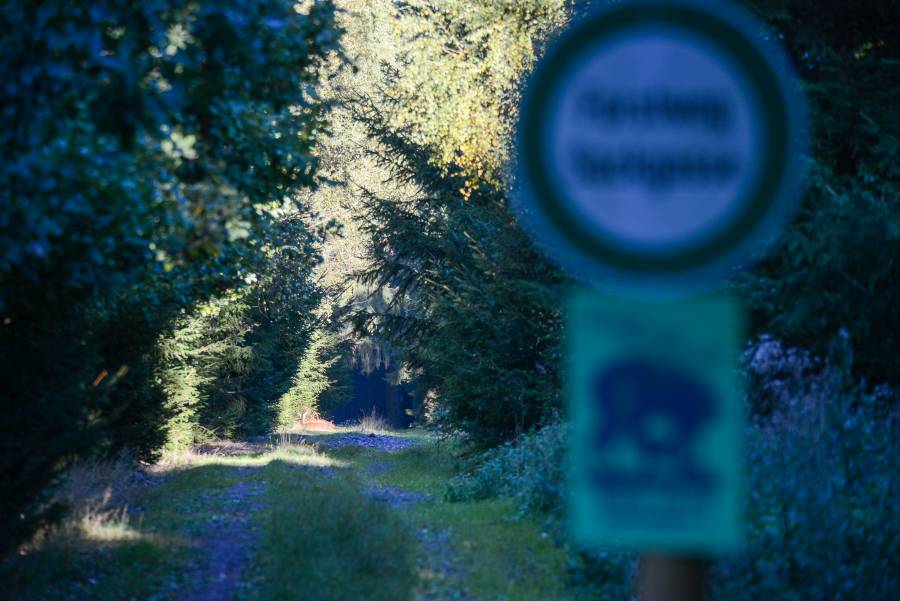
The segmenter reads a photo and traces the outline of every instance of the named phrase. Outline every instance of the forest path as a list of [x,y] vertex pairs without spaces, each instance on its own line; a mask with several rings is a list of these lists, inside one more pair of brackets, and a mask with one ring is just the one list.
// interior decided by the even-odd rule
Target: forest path
[[302,432],[274,439],[216,443],[201,448],[175,462],[153,467],[145,477],[149,482],[130,494],[126,518],[86,526],[79,538],[29,553],[0,571],[15,600],[50,599],[116,601],[123,599],[193,601],[451,601],[472,601],[569,599],[564,584],[566,557],[536,523],[518,519],[509,500],[449,502],[443,498],[449,480],[457,471],[454,441],[439,441],[422,432],[377,433],[345,431],[327,434]]
[[413,448],[408,439],[371,433],[367,435],[346,436],[329,439],[325,444],[331,448],[353,446],[363,449],[359,457],[361,466],[360,473],[364,485],[363,492],[367,498],[383,503],[402,514],[413,530],[418,547],[415,563],[418,577],[412,596],[417,601],[429,601],[443,599],[466,601],[470,598],[466,584],[466,573],[452,544],[452,529],[415,519],[414,507],[421,503],[434,501],[435,494],[385,484],[380,479],[398,468],[398,460],[392,453]]
[[[311,449],[338,459],[341,469],[331,466],[318,470],[318,477],[350,482],[365,499],[387,508],[399,519],[410,549],[415,551],[406,569],[416,572],[410,592],[412,600],[423,601],[449,599],[465,601],[471,598],[466,584],[467,572],[454,547],[452,528],[416,515],[415,509],[422,504],[435,502],[435,494],[385,483],[386,476],[410,467],[404,463],[429,441],[421,437],[383,433],[342,432],[334,434],[297,433],[269,440],[262,438],[244,442],[226,442],[208,445],[200,449],[201,455],[212,458],[225,457],[234,462],[272,452],[269,441],[282,448]],[[192,593],[179,598],[187,601],[244,598],[241,593],[248,585],[241,580],[248,558],[246,551],[257,543],[246,534],[259,528],[247,528],[246,520],[259,513],[258,504],[225,517],[232,522],[227,526],[210,529],[196,547],[206,559],[197,563],[208,566],[197,571],[201,584],[193,589],[206,591],[205,596]],[[250,489],[251,483],[241,481],[226,493],[235,501],[239,501],[242,492]],[[265,483],[252,482],[257,494]],[[415,465],[411,471],[416,476],[422,465]],[[239,468],[246,475],[249,468]]]
[[[329,496],[350,498],[349,507],[370,501],[400,516],[411,505],[431,496],[382,484],[372,476],[390,469],[387,461],[376,459],[384,455],[410,449],[422,443],[421,439],[385,434],[368,434],[350,431],[329,434],[297,433],[237,442],[225,441],[203,445],[189,458],[188,467],[226,465],[229,471],[219,474],[230,481],[227,487],[222,482],[195,497],[201,502],[194,512],[207,523],[198,529],[197,519],[181,530],[190,537],[188,566],[182,578],[183,588],[174,598],[180,601],[208,601],[240,599],[281,598],[286,590],[261,592],[271,585],[260,572],[264,565],[278,564],[284,557],[273,560],[266,530],[276,522],[284,532],[296,526],[288,519],[275,519],[283,512],[266,504],[267,491],[288,485],[292,490],[288,497],[295,505],[302,503],[306,485],[315,488],[336,484]],[[340,519],[341,503],[336,501],[326,516],[302,516],[305,521],[321,522]],[[334,590],[322,599],[352,598]],[[430,550],[450,554],[449,547],[429,544]],[[355,457],[354,462],[335,459],[341,455]],[[315,533],[327,536],[327,527]],[[406,526],[401,517],[395,525]],[[340,556],[326,559],[341,561]],[[358,532],[358,538],[365,536],[365,532]],[[372,599],[382,598],[376,592]]]
[[189,573],[186,579],[190,584],[178,598],[181,601],[216,601],[222,599],[231,599],[239,595],[241,589],[248,586],[245,579],[248,561],[256,551],[259,542],[260,528],[255,516],[262,510],[261,498],[265,496],[265,481],[257,479],[244,479],[251,468],[240,467],[234,468],[239,481],[210,500],[214,513],[210,516],[208,528],[194,544],[196,551],[194,559],[189,565]]

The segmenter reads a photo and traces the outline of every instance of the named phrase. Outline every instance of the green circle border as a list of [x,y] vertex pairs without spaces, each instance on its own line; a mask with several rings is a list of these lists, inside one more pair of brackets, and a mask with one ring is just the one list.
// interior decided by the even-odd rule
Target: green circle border
[[[690,6],[661,3],[645,3],[613,8],[586,18],[549,49],[531,77],[523,102],[519,143],[522,153],[524,172],[537,204],[562,237],[590,258],[617,269],[644,275],[689,271],[706,267],[716,262],[744,243],[768,217],[777,200],[786,177],[790,145],[790,119],[783,87],[776,71],[770,67],[767,57],[748,39],[746,34],[725,17]],[[743,69],[763,118],[761,174],[755,184],[739,203],[745,209],[705,242],[674,252],[637,252],[606,241],[584,226],[578,216],[566,209],[568,204],[557,191],[544,159],[544,148],[548,146],[544,134],[544,118],[555,95],[558,82],[567,72],[572,57],[580,55],[590,46],[628,29],[649,26],[675,27],[699,37],[726,51]]]

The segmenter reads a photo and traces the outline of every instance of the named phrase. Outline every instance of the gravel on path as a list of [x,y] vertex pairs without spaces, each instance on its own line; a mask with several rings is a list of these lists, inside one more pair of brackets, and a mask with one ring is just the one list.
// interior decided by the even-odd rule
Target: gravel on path
[[[198,554],[197,559],[189,569],[186,581],[190,583],[179,597],[179,601],[212,601],[231,600],[240,589],[250,586],[245,581],[245,568],[259,541],[260,535],[260,525],[252,518],[262,507],[261,497],[265,494],[265,482],[257,480],[241,480],[222,494],[217,500],[217,511],[212,517],[202,538],[196,542]],[[237,472],[243,475],[250,468],[237,468]]]
[[388,452],[395,452],[413,447],[420,443],[413,439],[387,435],[352,433],[344,433],[320,438],[310,437],[309,441],[314,441],[323,447],[330,448],[349,446],[354,446]]

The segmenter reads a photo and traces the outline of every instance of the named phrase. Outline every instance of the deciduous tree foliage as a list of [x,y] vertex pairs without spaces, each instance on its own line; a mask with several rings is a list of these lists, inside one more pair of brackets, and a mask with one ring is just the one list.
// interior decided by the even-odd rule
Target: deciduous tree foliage
[[53,513],[41,502],[41,493],[68,462],[107,449],[134,445],[143,457],[151,457],[164,440],[164,396],[154,377],[157,339],[180,309],[244,278],[261,262],[271,210],[301,187],[313,185],[316,162],[311,150],[323,126],[323,109],[310,94],[322,56],[336,46],[338,34],[330,1],[315,2],[299,13],[292,0],[222,1],[161,0],[90,2],[3,2],[0,6],[0,59],[2,118],[0,136],[0,316],[0,384],[4,415],[0,429],[0,546],[13,546]]
[[387,90],[395,109],[390,112],[390,123],[398,129],[407,129],[413,142],[429,147],[433,164],[464,175],[469,187],[484,181],[497,185],[501,180],[501,172],[509,158],[509,144],[520,98],[522,78],[527,75],[547,37],[567,21],[570,2],[565,0],[408,0],[399,4],[393,23],[400,46],[394,65],[395,74],[387,83]]

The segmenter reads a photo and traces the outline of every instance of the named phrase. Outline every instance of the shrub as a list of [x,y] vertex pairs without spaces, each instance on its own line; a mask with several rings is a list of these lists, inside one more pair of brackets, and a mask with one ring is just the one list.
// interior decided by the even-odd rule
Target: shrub
[[[715,567],[711,584],[715,598],[746,600],[766,598],[793,599],[893,599],[900,590],[900,577],[893,565],[900,549],[900,528],[891,504],[900,492],[897,458],[900,454],[900,418],[892,392],[883,386],[872,393],[850,382],[849,339],[841,336],[830,357],[817,372],[805,373],[813,362],[804,353],[778,350],[781,346],[770,338],[758,346],[752,365],[767,382],[761,392],[770,396],[777,389],[777,401],[764,419],[757,418],[749,430],[748,459],[751,493],[747,509],[748,549],[740,556],[719,562]],[[771,360],[759,362],[761,352]],[[783,376],[771,379],[772,372]]]
[[445,497],[451,501],[478,500],[501,496],[514,498],[521,515],[549,515],[559,518],[564,507],[563,497],[565,490],[564,473],[565,445],[568,428],[563,424],[557,423],[521,436],[517,441],[509,442],[486,452],[479,457],[477,466],[469,472],[450,480]]
[[[766,336],[746,351],[749,388],[748,403],[757,410],[748,427],[748,465],[750,493],[747,515],[748,545],[742,554],[716,562],[710,580],[712,598],[739,601],[768,598],[789,599],[893,599],[900,588],[900,577],[893,565],[900,550],[900,525],[894,516],[893,501],[900,492],[900,471],[896,462],[900,452],[900,415],[896,410],[896,394],[884,386],[871,393],[851,382],[849,340],[841,335],[827,360],[817,360],[802,352],[785,348],[776,340]],[[521,514],[547,518],[564,544],[563,516],[566,488],[563,464],[567,427],[554,424],[483,454],[475,468],[451,481],[447,494],[449,500],[467,500],[503,496],[514,499]],[[631,562],[630,555],[607,551],[573,554],[572,582],[584,587],[590,582],[612,598],[628,590]]]
[[896,311],[900,282],[895,273],[900,257],[900,114],[896,109],[896,61],[900,53],[900,36],[896,35],[896,24],[900,19],[900,6],[897,2],[821,0],[747,0],[782,39],[798,70],[810,109],[812,141],[807,178],[808,189],[800,210],[768,258],[753,271],[740,278],[740,288],[750,307],[751,325],[756,333],[769,332],[793,346],[803,347],[824,356],[835,332],[844,327],[856,342],[854,373],[875,382],[900,383],[900,337],[890,334],[900,329],[900,311]]

